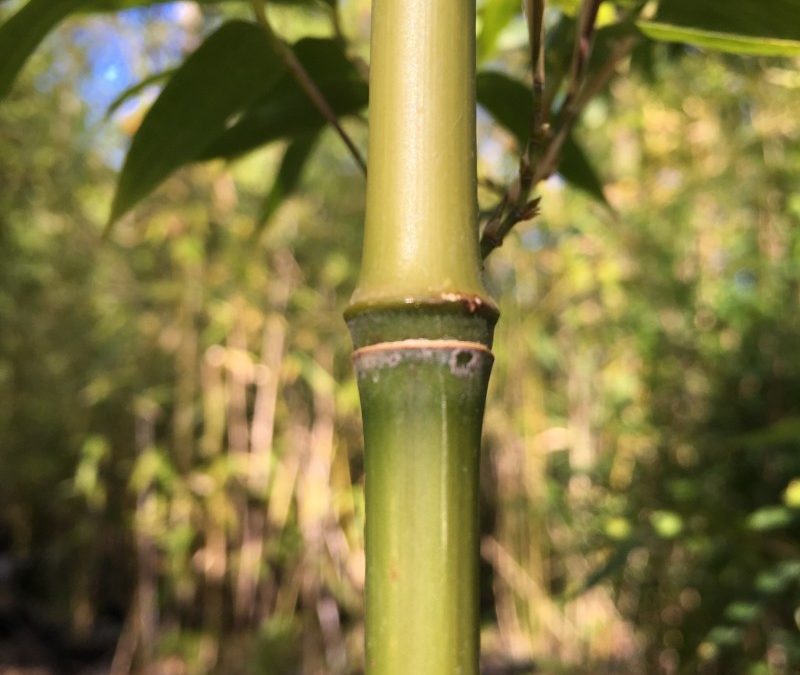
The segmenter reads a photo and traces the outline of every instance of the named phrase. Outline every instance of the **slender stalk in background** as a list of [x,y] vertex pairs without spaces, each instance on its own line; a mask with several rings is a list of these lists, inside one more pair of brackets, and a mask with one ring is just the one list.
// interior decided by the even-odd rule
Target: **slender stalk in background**
[[478,673],[478,464],[485,393],[492,362],[490,347],[497,310],[482,286],[477,233],[474,76],[475,4],[468,0],[374,0],[370,81],[370,157],[364,251],[360,281],[346,313],[355,348],[354,359],[361,397],[365,439],[366,493],[366,671],[371,675]]

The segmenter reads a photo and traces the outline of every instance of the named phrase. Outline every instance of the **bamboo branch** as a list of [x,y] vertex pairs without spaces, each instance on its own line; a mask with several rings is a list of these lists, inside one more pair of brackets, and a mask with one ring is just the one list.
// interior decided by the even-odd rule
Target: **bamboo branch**
[[533,167],[536,163],[546,141],[548,133],[547,112],[543,104],[543,96],[545,84],[544,37],[544,20],[545,0],[525,0],[533,77],[533,90],[532,111],[529,132],[525,150],[522,154],[520,160],[519,178],[520,188],[519,193],[526,196],[530,192],[533,175]]
[[577,31],[570,69],[566,95],[559,112],[559,117],[571,108],[582,86],[592,47],[597,14],[601,0],[584,0],[578,18]]
[[266,0],[250,0],[257,21],[266,33],[276,52],[294,79],[323,117],[335,129],[364,175],[366,176],[367,170],[366,162],[358,148],[342,126],[335,112],[326,99],[321,91],[288,45],[276,35],[270,23],[266,13]]
[[[604,88],[616,70],[619,63],[630,54],[636,40],[632,37],[620,40],[612,51],[611,56],[592,77],[587,77],[587,66],[594,36],[594,27],[600,0],[585,0],[580,13],[576,41],[565,98],[556,117],[556,130],[552,133],[544,123],[539,121],[539,139],[547,139],[541,154],[534,159],[532,153],[537,150],[536,121],[532,126],[527,145],[520,161],[520,173],[517,179],[510,185],[487,222],[481,237],[481,254],[484,259],[496,248],[502,245],[504,239],[517,223],[529,220],[537,215],[540,198],[529,200],[530,191],[556,171],[563,146],[580,115],[590,100]],[[541,57],[533,61],[534,73],[534,116],[537,116],[537,71],[544,68],[539,64]],[[540,48],[541,42],[535,42],[535,26],[529,17],[532,59]],[[526,7],[535,4],[537,0],[526,0]]]
[[547,109],[543,107],[543,95],[545,84],[544,31],[544,20],[545,0],[525,0],[533,77],[533,94],[534,98],[531,122],[531,139],[533,140],[537,134],[541,132],[541,127],[546,121],[548,113]]

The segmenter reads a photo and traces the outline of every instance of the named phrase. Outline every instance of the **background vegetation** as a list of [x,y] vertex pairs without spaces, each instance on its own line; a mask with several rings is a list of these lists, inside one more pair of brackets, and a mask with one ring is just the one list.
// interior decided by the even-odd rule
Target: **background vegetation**
[[[356,280],[365,180],[333,131],[322,132],[294,187],[281,139],[232,163],[216,160],[183,168],[103,239],[121,157],[160,83],[144,88],[105,116],[116,95],[138,80],[176,64],[227,16],[248,16],[246,8],[198,10],[194,3],[178,3],[109,16],[71,18],[34,54],[0,108],[0,671],[12,673],[357,673],[362,660],[363,492],[358,401],[341,313]],[[556,174],[540,186],[542,215],[519,228],[487,262],[487,279],[502,310],[486,424],[482,495],[482,637],[486,672],[614,673],[790,673],[800,671],[800,284],[800,77],[795,59],[729,56],[697,48],[641,41],[608,86],[586,109],[574,137],[594,166],[568,181]],[[487,0],[479,13],[480,67],[526,81],[527,37],[522,16]],[[487,211],[496,201],[495,189],[516,173],[514,122],[486,95],[479,116],[480,202]],[[274,7],[270,18],[285,37],[334,36],[328,14],[318,8]],[[349,0],[341,4],[338,25],[354,57],[367,57],[368,2]],[[356,115],[345,122],[356,143],[365,146],[365,119]],[[1,2],[0,18],[9,17],[22,3]],[[576,7],[556,2],[568,20]]]

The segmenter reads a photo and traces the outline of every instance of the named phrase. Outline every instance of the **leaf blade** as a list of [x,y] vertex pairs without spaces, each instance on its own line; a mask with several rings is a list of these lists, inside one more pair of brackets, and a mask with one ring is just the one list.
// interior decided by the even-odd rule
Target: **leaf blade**
[[[0,100],[6,97],[23,67],[40,43],[71,14],[83,12],[115,12],[137,7],[143,7],[169,3],[173,0],[30,0],[0,26]],[[201,5],[228,2],[241,2],[245,0],[194,0]],[[301,3],[305,0],[278,0],[285,4]]]
[[739,35],[733,35],[723,32],[697,29],[653,21],[641,21],[636,24],[644,35],[656,41],[667,42],[678,42],[712,50],[742,55],[775,57],[780,56],[795,56],[800,55],[800,41],[778,39],[761,38]]
[[566,139],[562,148],[561,156],[557,171],[566,182],[583,191],[597,200],[610,209],[612,209],[605,195],[603,183],[583,148],[571,134]]
[[637,22],[637,26],[646,35],[654,40],[685,43],[700,47],[737,54],[772,56],[797,56],[800,52],[800,0],[770,0],[769,6],[758,0],[706,0],[699,2],[692,0],[663,0],[653,20]]
[[[267,143],[282,138],[299,136],[316,132],[324,128],[327,122],[290,74],[286,73],[271,91],[261,100],[254,105],[233,125],[222,133],[197,159],[233,159]],[[337,115],[342,116],[356,113],[365,107],[368,101],[368,87],[335,40],[315,38],[306,38],[293,45],[296,56]]]
[[108,223],[114,222],[154,189],[177,168],[194,160],[207,144],[219,135],[228,119],[245,108],[266,92],[283,71],[283,66],[270,45],[267,37],[258,26],[244,21],[229,21],[216,31],[176,70],[145,117],[131,144],[120,176]]
[[62,20],[85,4],[86,0],[30,0],[25,5],[0,26],[0,100],[6,97],[23,66],[41,42]]
[[150,87],[156,85],[170,77],[174,74],[175,69],[168,69],[150,75],[122,91],[108,106],[105,115],[106,119],[112,117],[116,111],[131,99],[136,97]]

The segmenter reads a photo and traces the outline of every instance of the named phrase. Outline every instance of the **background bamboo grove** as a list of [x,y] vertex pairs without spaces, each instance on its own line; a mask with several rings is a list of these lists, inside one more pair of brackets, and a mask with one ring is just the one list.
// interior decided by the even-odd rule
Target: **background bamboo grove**
[[[103,236],[125,153],[167,76],[155,79],[106,117],[106,108],[128,85],[178,65],[227,20],[253,21],[248,3],[184,2],[97,15],[77,10],[32,53],[0,105],[0,673],[360,673],[364,658],[364,468],[359,402],[342,313],[355,286],[362,240],[365,185],[359,167],[337,134],[311,116],[286,79],[273,84],[292,113],[292,131],[260,139],[269,144],[230,163],[221,146],[201,152],[217,159],[182,167]],[[800,455],[799,258],[800,78],[790,36],[776,30],[762,42],[780,55],[737,55],[645,38],[643,31],[684,41],[674,23],[646,25],[582,114],[564,150],[564,169],[538,185],[540,215],[517,226],[486,262],[486,283],[504,314],[497,326],[480,469],[480,585],[481,665],[485,673],[793,673],[800,667]],[[532,86],[527,28],[518,3],[487,0],[478,7],[478,198],[484,224],[517,176],[529,119],[510,103]],[[347,0],[331,20],[328,4],[268,6],[270,24],[310,66],[339,63],[330,45],[347,38],[346,64],[316,72],[350,137],[363,152],[367,145],[365,70],[370,19],[368,2]],[[547,3],[546,82],[569,70],[578,2]],[[589,77],[618,45],[619,17],[636,3],[602,3]],[[791,32],[793,1],[779,0],[773,12]],[[1,22],[35,2],[0,1]],[[745,2],[732,2],[748,25],[759,26]]]

